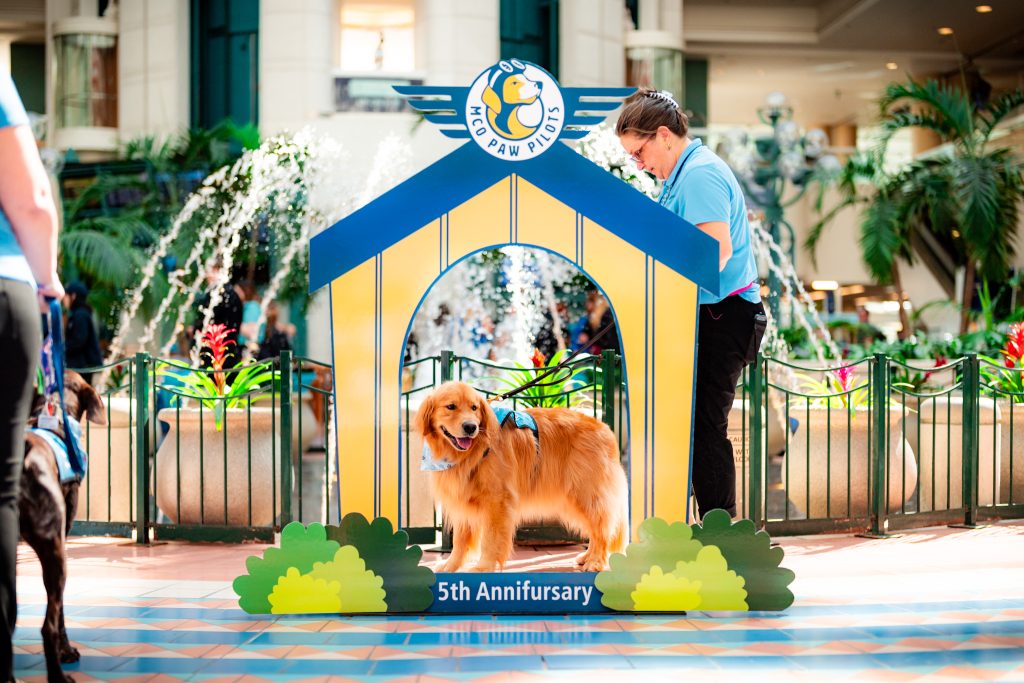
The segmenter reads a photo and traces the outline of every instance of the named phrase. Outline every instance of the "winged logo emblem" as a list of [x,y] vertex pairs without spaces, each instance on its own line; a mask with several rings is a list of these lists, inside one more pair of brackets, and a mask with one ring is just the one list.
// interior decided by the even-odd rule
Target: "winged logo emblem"
[[511,161],[536,157],[557,140],[577,140],[583,138],[627,97],[634,92],[634,88],[595,87],[563,88],[542,67],[516,58],[501,61],[485,70],[467,87],[425,85],[392,87],[408,100],[409,105],[431,123],[437,125],[444,136],[455,139],[471,138],[490,154]]

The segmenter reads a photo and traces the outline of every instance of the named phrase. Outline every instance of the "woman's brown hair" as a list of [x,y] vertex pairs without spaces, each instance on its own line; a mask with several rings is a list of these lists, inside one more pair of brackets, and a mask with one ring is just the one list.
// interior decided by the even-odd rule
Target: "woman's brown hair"
[[688,117],[679,108],[669,93],[641,87],[638,91],[625,100],[623,109],[616,124],[615,133],[619,137],[626,133],[633,133],[640,136],[654,136],[660,126],[665,126],[676,135],[683,137],[688,133]]

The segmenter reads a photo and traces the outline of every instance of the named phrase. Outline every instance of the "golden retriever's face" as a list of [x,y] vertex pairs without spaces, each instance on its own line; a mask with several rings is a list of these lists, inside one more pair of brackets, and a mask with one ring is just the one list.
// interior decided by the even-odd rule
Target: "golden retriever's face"
[[428,440],[436,454],[446,453],[450,460],[457,461],[461,455],[470,452],[477,446],[487,441],[488,430],[495,420],[486,399],[468,385],[460,382],[449,382],[440,386],[429,395],[421,406],[416,417],[416,429]]

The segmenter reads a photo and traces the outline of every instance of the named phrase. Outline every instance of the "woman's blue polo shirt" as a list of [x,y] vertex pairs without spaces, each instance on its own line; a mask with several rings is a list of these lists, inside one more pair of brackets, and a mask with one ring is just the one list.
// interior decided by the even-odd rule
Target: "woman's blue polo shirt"
[[[28,263],[18,242],[15,237],[12,227],[5,213],[0,207],[0,278],[26,282],[35,287],[35,281]],[[29,124],[28,117],[10,75],[0,73],[0,128]]]
[[699,293],[699,304],[714,304],[734,293],[753,303],[760,302],[757,269],[751,246],[750,230],[743,192],[734,174],[727,164],[702,143],[700,139],[694,139],[686,147],[666,181],[659,198],[659,203],[694,225],[715,221],[728,222],[732,246],[732,254],[720,275],[720,292],[717,296],[703,289]]

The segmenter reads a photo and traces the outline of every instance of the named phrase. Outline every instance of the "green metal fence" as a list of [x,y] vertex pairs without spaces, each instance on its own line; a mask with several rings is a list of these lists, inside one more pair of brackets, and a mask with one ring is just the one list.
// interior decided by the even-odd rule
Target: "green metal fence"
[[[744,371],[729,424],[736,456],[738,512],[776,535],[840,531],[882,535],[898,529],[948,523],[972,525],[988,519],[1024,516],[1024,370],[1004,367],[994,360],[969,356],[926,369],[878,355],[860,361],[824,367],[763,357]],[[331,366],[286,352],[264,365],[277,374],[275,383],[227,399],[189,400],[180,374],[208,374],[141,353],[92,370],[112,375],[101,395],[109,417],[107,426],[85,423],[84,436],[91,459],[72,533],[133,536],[143,544],[153,539],[268,540],[289,521],[336,523],[341,518],[336,463],[326,450],[334,430]],[[420,396],[441,382],[463,378],[489,396],[509,388],[497,379],[512,372],[534,375],[545,369],[512,367],[444,352],[405,364],[401,400],[403,463],[401,523],[416,543],[431,543],[442,526],[418,465],[420,444],[409,427]],[[545,404],[571,404],[605,421],[618,436],[625,467],[629,456],[625,388],[620,358],[607,351],[599,357],[583,357],[573,368],[579,381],[545,396]],[[519,396],[509,401],[520,408],[529,403]]]
[[[1013,415],[1024,415],[1024,392],[993,388],[991,370],[984,374],[981,368],[996,365],[971,355],[931,368],[916,367],[880,354],[854,362],[825,367],[761,357],[745,374],[740,400],[744,407],[744,436],[738,449],[746,466],[738,469],[745,485],[741,513],[775,534],[852,531],[880,537],[894,530],[938,524],[976,525],[980,519],[1024,516],[1020,465],[1024,456],[1014,444],[1024,442],[1024,423],[1013,423]],[[1005,369],[1019,382],[1021,370]]]
[[[272,541],[274,533],[290,521],[337,523],[340,508],[334,463],[327,453],[333,401],[328,364],[282,352],[281,357],[265,361],[248,370],[272,373],[272,380],[251,389],[198,399],[195,377],[215,377],[215,371],[188,368],[179,361],[141,354],[86,372],[116,370],[102,393],[109,419],[105,428],[86,423],[85,438],[91,469],[82,484],[84,495],[71,533],[133,536],[143,544],[154,538],[233,541],[252,539]],[[240,376],[241,368],[224,371],[229,386]],[[328,371],[326,384],[316,381],[317,369]],[[309,449],[315,439],[321,443],[319,450]]]

